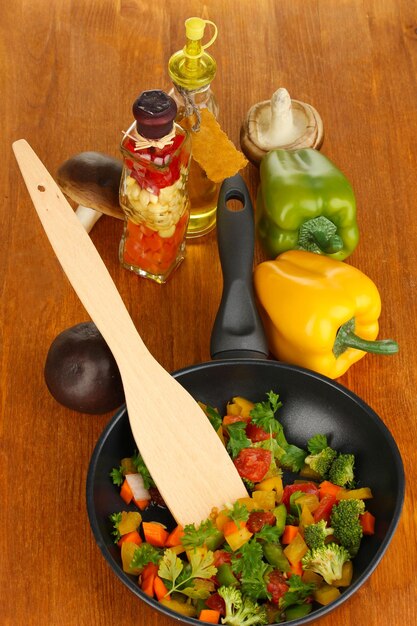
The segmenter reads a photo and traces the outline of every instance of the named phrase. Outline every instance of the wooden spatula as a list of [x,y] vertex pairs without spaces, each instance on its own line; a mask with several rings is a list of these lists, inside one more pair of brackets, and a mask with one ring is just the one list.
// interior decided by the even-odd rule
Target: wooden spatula
[[209,516],[212,506],[220,507],[248,494],[226,450],[199,405],[177,381],[158,364],[144,345],[106,268],[95,247],[55,182],[27,142],[20,139],[13,144],[13,149],[28,190],[48,238],[63,269],[85,308],[105,339],[115,358],[122,376],[128,414],[135,441],[166,503],[179,524],[198,523]]

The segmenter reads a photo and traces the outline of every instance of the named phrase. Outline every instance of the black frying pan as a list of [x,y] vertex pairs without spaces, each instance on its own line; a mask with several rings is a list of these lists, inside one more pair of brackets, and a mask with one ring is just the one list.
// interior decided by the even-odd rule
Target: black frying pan
[[[395,442],[385,425],[372,409],[356,395],[336,382],[309,370],[266,359],[268,351],[261,323],[254,302],[252,283],[254,239],[253,212],[248,192],[242,178],[236,176],[225,181],[221,190],[217,215],[219,249],[224,278],[223,296],[211,338],[211,353],[214,361],[185,368],[172,374],[196,399],[224,411],[226,403],[234,396],[240,395],[257,402],[265,399],[265,395],[270,389],[279,394],[283,405],[278,415],[289,441],[304,448],[308,439],[316,433],[327,434],[331,446],[342,452],[353,452],[356,457],[356,474],[361,484],[372,487],[374,497],[366,506],[376,517],[376,533],[364,539],[355,561],[353,582],[336,601],[325,607],[318,607],[309,616],[289,622],[294,626],[308,623],[331,611],[356,592],[377,566],[392,538],[400,517],[404,496],[405,482],[402,460]],[[125,408],[121,408],[105,428],[94,450],[87,477],[87,505],[90,522],[95,538],[104,556],[119,579],[136,595],[162,613],[188,624],[203,624],[196,619],[179,616],[142,592],[137,583],[137,577],[129,576],[122,571],[119,548],[113,543],[109,514],[136,507],[126,507],[108,476],[111,469],[119,465],[122,458],[133,454],[136,447],[131,433]],[[153,504],[143,514],[144,520],[156,520],[173,527],[175,522],[165,508]],[[227,209],[227,201],[237,199],[243,204],[240,212]]]

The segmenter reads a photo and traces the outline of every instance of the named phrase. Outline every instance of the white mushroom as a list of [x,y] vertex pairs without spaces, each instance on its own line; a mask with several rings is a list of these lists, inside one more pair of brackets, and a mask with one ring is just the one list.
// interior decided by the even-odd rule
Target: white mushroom
[[323,140],[323,124],[318,112],[310,105],[296,100],[292,100],[286,88],[279,88],[273,95],[271,99],[258,103],[251,107],[241,128],[240,141],[243,152],[253,164],[258,165],[265,154],[270,150],[279,148],[290,149],[295,149],[308,147],[319,148]]

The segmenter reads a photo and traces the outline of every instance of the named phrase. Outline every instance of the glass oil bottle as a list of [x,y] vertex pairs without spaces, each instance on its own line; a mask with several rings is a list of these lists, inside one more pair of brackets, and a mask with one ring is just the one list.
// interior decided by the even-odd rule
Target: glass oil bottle
[[[193,129],[198,133],[199,121],[199,110],[206,107],[217,119],[218,111],[218,105],[211,89],[211,83],[216,74],[217,64],[213,57],[205,51],[215,40],[217,36],[217,28],[213,22],[196,17],[185,20],[186,42],[185,47],[172,55],[168,64],[168,70],[174,86],[168,94],[176,101],[178,108],[177,121],[181,122],[184,117],[195,114],[197,122]],[[220,185],[211,181],[197,162],[192,157],[188,181],[188,191],[190,202],[190,218],[187,231],[187,238],[195,238],[206,234],[215,228],[217,202]],[[214,34],[207,44],[202,44],[206,24],[213,26]]]

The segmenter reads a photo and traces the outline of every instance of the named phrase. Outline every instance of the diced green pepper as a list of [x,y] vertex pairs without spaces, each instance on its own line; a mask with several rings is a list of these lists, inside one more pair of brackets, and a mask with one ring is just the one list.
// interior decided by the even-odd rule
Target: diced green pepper
[[209,550],[213,551],[217,549],[223,544],[224,540],[224,536],[222,532],[217,530],[214,532],[206,539],[205,544],[208,550]]
[[304,617],[309,614],[312,610],[312,603],[302,603],[304,604],[290,606],[285,610],[285,614],[287,621],[295,619]]
[[287,512],[286,506],[283,504],[279,504],[278,506],[274,508],[273,513],[276,519],[276,526],[279,530],[279,534],[281,535],[284,531],[285,526],[286,522]]
[[240,583],[235,576],[230,565],[227,563],[222,563],[217,569],[216,577],[221,587],[222,586],[236,586]]
[[290,566],[289,562],[284,553],[281,545],[276,543],[265,543],[263,546],[263,552],[266,559],[270,565],[282,572],[290,572]]

